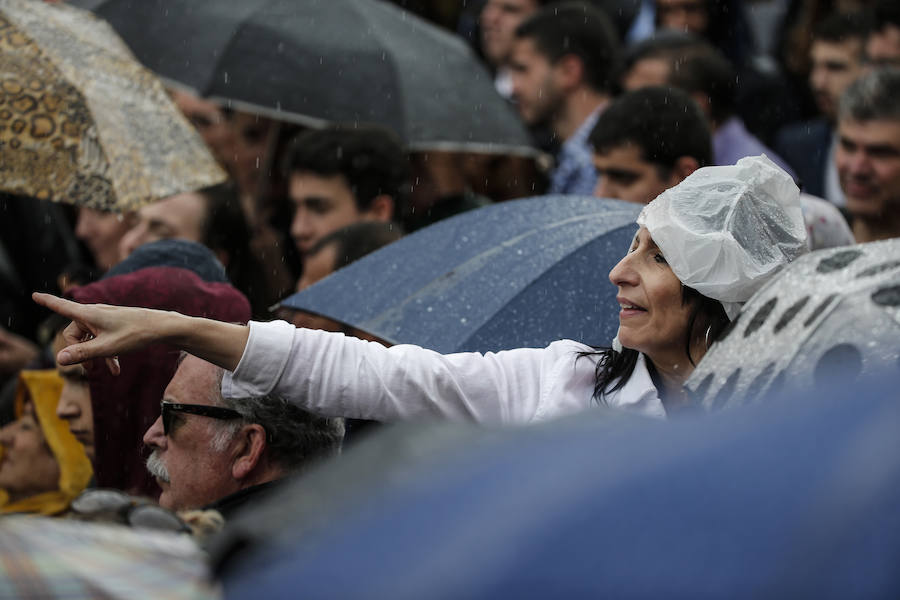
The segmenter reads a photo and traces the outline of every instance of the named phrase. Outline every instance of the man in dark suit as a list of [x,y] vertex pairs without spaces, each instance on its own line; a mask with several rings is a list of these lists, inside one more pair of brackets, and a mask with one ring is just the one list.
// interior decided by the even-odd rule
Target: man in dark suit
[[871,20],[866,13],[833,14],[824,20],[816,31],[810,51],[812,66],[809,83],[821,114],[820,118],[785,126],[776,137],[775,150],[793,167],[805,192],[827,199],[838,206],[846,205],[834,164],[835,140],[834,124],[839,100],[844,91],[862,74],[864,67],[864,47],[867,35],[871,27]]

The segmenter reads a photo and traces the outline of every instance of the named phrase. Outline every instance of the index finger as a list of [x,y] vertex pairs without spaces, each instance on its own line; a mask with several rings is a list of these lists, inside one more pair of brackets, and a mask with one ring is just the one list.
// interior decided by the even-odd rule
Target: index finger
[[74,320],[78,319],[84,309],[84,305],[49,294],[35,291],[32,295],[32,299],[37,303],[61,315]]

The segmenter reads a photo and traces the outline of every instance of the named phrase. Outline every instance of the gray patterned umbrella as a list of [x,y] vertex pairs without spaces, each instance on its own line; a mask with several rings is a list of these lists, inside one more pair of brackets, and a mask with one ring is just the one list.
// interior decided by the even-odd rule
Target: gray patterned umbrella
[[704,407],[711,409],[753,402],[787,387],[805,388],[835,378],[853,378],[887,368],[896,370],[900,357],[900,238],[815,252],[798,259],[751,298],[725,337],[713,346],[685,384]]

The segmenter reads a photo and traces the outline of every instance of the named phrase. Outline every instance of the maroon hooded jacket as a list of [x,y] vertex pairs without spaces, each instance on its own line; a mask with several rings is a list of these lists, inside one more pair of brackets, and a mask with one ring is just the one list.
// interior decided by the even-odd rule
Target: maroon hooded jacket
[[[169,345],[155,344],[142,350],[119,357],[122,372],[117,376],[111,375],[103,361],[95,361],[87,366],[93,412],[96,457],[94,467],[97,486],[123,490],[129,493],[157,498],[161,490],[145,468],[146,450],[142,444],[142,437],[159,415],[160,405],[164,390],[175,372],[180,352]],[[228,283],[204,281],[190,269],[168,266],[151,266],[130,273],[109,277],[73,290],[69,295],[77,302],[154,308],[223,321],[245,323],[250,317],[250,306],[246,297]]]

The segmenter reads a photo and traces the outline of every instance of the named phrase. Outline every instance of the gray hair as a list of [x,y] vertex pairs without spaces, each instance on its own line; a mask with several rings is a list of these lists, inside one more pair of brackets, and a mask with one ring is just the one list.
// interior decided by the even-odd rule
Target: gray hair
[[900,121],[900,104],[897,100],[900,96],[900,68],[878,68],[857,79],[843,94],[840,102],[838,115],[840,120],[847,119],[853,121],[892,120]]
[[286,471],[295,472],[303,470],[309,463],[339,454],[344,434],[344,420],[340,418],[327,418],[318,416],[301,409],[284,398],[271,394],[262,397],[233,399],[225,399],[221,393],[221,382],[225,371],[215,366],[217,384],[212,392],[214,405],[231,409],[241,414],[242,418],[228,421],[213,420],[214,434],[210,445],[213,451],[223,452],[243,425],[259,423],[267,432],[267,458]]

